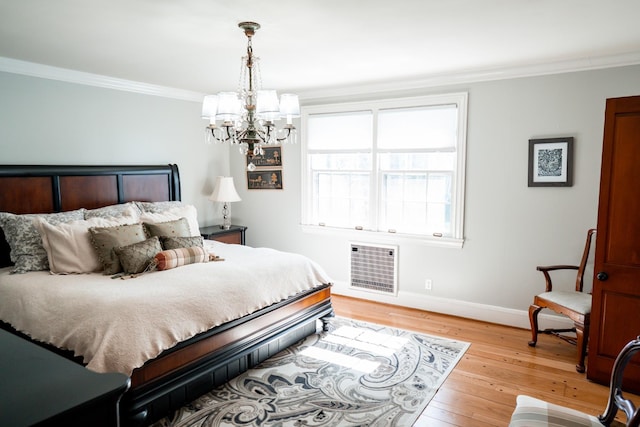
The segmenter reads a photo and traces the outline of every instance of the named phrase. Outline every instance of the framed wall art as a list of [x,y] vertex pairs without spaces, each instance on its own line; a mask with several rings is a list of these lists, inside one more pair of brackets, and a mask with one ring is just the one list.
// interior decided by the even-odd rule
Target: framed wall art
[[255,155],[250,159],[247,155],[246,160],[248,166],[252,162],[257,167],[282,167],[282,150],[281,146],[271,146],[267,147],[262,147],[264,154],[262,155]]
[[573,182],[573,137],[563,137],[565,138],[529,139],[528,174],[528,187],[545,187],[572,186]]
[[247,171],[247,184],[249,190],[256,189],[283,189],[282,180],[282,169],[261,169],[263,170]]

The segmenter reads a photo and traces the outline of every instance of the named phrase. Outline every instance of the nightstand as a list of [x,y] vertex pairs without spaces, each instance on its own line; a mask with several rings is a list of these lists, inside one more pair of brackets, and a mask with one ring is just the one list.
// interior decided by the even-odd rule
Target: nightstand
[[200,233],[205,239],[214,240],[225,243],[245,245],[245,231],[248,227],[236,225],[231,225],[229,229],[220,228],[219,224],[214,226],[204,227],[200,228]]
[[3,379],[0,383],[0,416],[2,425],[10,426],[90,426],[115,427],[119,425],[119,400],[131,383],[126,375],[119,373],[97,373],[20,337],[0,329],[0,375]]

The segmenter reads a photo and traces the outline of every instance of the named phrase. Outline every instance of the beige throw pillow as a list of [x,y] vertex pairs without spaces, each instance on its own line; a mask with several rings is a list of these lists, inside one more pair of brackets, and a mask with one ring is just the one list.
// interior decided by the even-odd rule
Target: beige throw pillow
[[137,224],[114,226],[116,227],[93,227],[89,229],[94,248],[103,266],[103,273],[109,275],[115,274],[123,271],[118,257],[114,250],[117,247],[125,246],[146,240],[146,236],[142,224],[138,223]]
[[33,222],[42,239],[43,246],[47,254],[50,272],[54,274],[89,273],[102,270],[102,265],[93,247],[89,231],[89,227],[108,227],[125,224],[128,218],[92,218],[88,220],[73,221],[54,225],[41,217],[36,217]]
[[148,236],[154,236],[187,237],[191,237],[189,225],[185,217],[180,219],[156,223],[152,223],[144,222],[143,224]]

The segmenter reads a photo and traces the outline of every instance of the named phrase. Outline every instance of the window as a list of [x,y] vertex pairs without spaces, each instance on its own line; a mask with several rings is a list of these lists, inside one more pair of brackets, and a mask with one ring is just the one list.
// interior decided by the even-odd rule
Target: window
[[303,109],[302,126],[304,134],[303,157],[303,224],[382,233],[395,233],[419,236],[423,238],[462,240],[463,225],[464,173],[467,93],[307,107]]

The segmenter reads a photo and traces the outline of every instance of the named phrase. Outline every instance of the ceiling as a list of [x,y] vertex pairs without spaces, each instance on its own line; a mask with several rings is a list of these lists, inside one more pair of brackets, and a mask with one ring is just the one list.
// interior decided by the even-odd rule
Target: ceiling
[[246,53],[246,38],[237,25],[239,21],[256,21],[262,26],[253,39],[254,54],[260,58],[263,87],[296,92],[314,91],[358,85],[374,85],[460,75],[498,75],[506,70],[521,69],[541,70],[564,67],[593,68],[640,63],[640,0],[628,0],[269,0],[0,0],[0,57],[86,72],[126,80],[203,93],[237,89],[241,58]]

